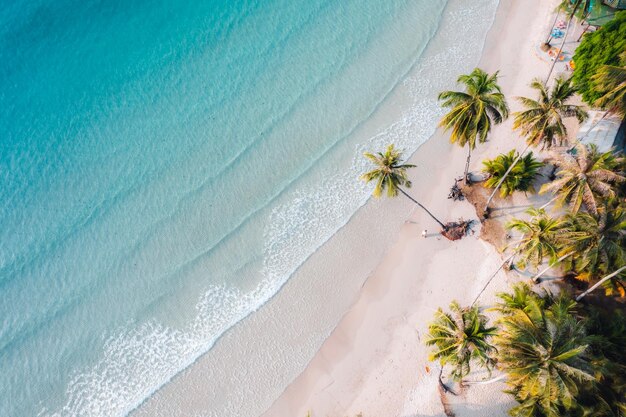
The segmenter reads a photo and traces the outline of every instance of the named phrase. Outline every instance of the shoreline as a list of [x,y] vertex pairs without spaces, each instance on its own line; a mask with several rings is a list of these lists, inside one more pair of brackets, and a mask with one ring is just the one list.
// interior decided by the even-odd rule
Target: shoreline
[[[435,309],[446,306],[454,299],[467,304],[479,290],[490,271],[494,271],[502,258],[493,246],[470,235],[459,242],[435,241],[433,237],[421,240],[418,226],[428,221],[425,214],[414,211],[409,221],[402,226],[398,239],[374,273],[368,278],[356,302],[345,315],[302,374],[293,381],[262,417],[303,416],[310,412],[313,417],[361,414],[365,417],[380,415],[445,416],[436,387],[435,364],[428,362],[426,349],[420,340]],[[504,0],[499,3],[496,17],[486,38],[479,66],[489,72],[500,70],[500,80],[512,110],[517,110],[511,97],[530,93],[527,84],[535,77],[547,71],[548,64],[537,60],[532,47],[537,33],[541,36],[552,8],[535,0],[535,5],[514,3],[510,0]],[[447,203],[436,197],[446,191],[464,160],[464,150],[448,144],[447,135],[439,131],[411,157],[410,162],[421,167],[428,166],[434,160],[450,160],[448,167],[439,170],[439,181],[428,189],[418,192],[423,200],[427,194],[426,206],[438,213],[446,212],[445,221],[460,217],[476,219],[474,208],[467,202]],[[461,400],[453,399],[453,408],[458,416],[506,416],[514,401],[499,390],[505,385],[501,383],[488,387],[473,386]],[[472,160],[471,168],[478,171],[481,160],[515,148],[524,148],[523,141],[507,142],[512,123],[510,119],[493,130],[488,143],[478,146]],[[501,270],[480,300],[487,305],[495,299],[495,292],[505,290],[512,278]],[[464,277],[472,278],[470,290],[454,283]],[[411,258],[416,252],[429,261],[426,265]],[[415,172],[410,175],[416,184],[421,173]],[[544,9],[533,17],[532,6]],[[466,261],[461,263],[457,253]]]
[[[472,236],[450,246],[434,237],[423,240],[416,239],[423,228],[434,230],[434,223],[417,212],[410,202],[400,198],[393,201],[370,201],[360,208],[344,226],[311,257],[271,300],[222,336],[211,350],[174,378],[132,412],[132,416],[179,415],[218,416],[205,407],[211,398],[224,398],[232,385],[249,384],[248,392],[260,384],[271,386],[275,391],[268,392],[259,408],[268,409],[264,416],[305,415],[310,408],[303,400],[309,390],[314,396],[322,392],[342,393],[342,408],[328,408],[333,416],[359,412],[359,400],[349,392],[327,387],[328,379],[324,379],[333,368],[344,367],[346,373],[364,379],[365,393],[376,387],[371,371],[358,374],[359,368],[344,360],[349,356],[366,356],[356,341],[363,326],[375,323],[366,319],[369,307],[382,302],[388,303],[385,311],[392,312],[399,299],[405,309],[404,322],[393,315],[389,323],[378,322],[378,329],[384,328],[378,350],[398,351],[393,334],[398,334],[405,345],[414,338],[416,323],[408,306],[417,303],[415,299],[404,299],[398,291],[408,288],[407,294],[418,292],[420,287],[397,286],[392,290],[381,274],[399,275],[393,266],[394,262],[407,262],[407,251],[418,249],[440,260],[441,265],[430,262],[421,270],[435,292],[439,279],[451,279],[439,275],[456,253],[485,259],[483,268],[488,271],[499,258],[493,248]],[[418,147],[410,160],[420,166],[410,176],[426,181],[415,181],[411,192],[446,220],[453,220],[459,217],[475,218],[472,206],[466,203],[453,203],[445,198],[454,177],[458,177],[464,164],[465,150],[450,145],[447,139],[438,131]],[[483,44],[482,66],[487,52],[503,48],[500,38],[494,34],[507,23],[504,11],[512,8],[511,1],[502,0]],[[311,300],[304,294],[315,294],[327,306],[320,311],[303,312],[299,302],[307,303]],[[308,363],[304,371],[291,376],[277,369],[291,361]],[[471,166],[476,169],[485,153],[494,152],[495,134],[492,141],[477,150]],[[254,349],[270,352],[274,349],[284,354],[279,360],[267,356],[246,362]],[[225,375],[218,373],[219,360],[240,362],[240,366]],[[300,317],[300,322],[288,324],[276,320],[277,315]],[[336,281],[324,280],[305,282],[304,276],[311,278],[317,275],[337,277]],[[370,133],[378,118],[383,117],[377,114],[360,129]],[[400,93],[391,99],[398,108],[406,105],[406,97]],[[390,411],[385,408],[375,411],[366,410],[364,417]],[[254,346],[238,346],[237,341],[254,339]],[[276,340],[271,337],[289,332],[289,338]],[[369,400],[383,407],[386,403],[372,396]],[[324,416],[323,410],[315,407],[313,417]],[[287,343],[292,351],[286,352],[279,345]],[[212,381],[220,379],[229,381],[223,386]],[[283,392],[281,385],[284,380],[291,381]],[[320,348],[317,340],[321,334],[325,340]],[[234,415],[248,415],[233,407]],[[511,149],[509,143],[495,153]],[[524,77],[521,84],[526,84],[532,76]],[[476,280],[473,285],[479,288],[483,284]],[[427,323],[420,318],[419,327]],[[423,350],[418,342],[413,347]],[[437,407],[439,397],[434,393]],[[409,216],[408,223],[400,223]],[[467,269],[466,275],[476,271]],[[377,242],[368,246],[367,241]]]

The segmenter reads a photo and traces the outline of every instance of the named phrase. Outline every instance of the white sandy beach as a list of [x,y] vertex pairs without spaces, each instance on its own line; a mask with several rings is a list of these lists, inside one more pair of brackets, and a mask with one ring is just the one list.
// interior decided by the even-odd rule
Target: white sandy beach
[[[315,275],[336,277],[332,280],[291,279],[273,301],[246,319],[251,323],[226,334],[207,355],[159,391],[134,412],[134,416],[171,416],[172,409],[189,416],[217,416],[209,406],[237,389],[240,395],[256,396],[255,387],[263,386],[266,394],[256,408],[267,409],[262,417],[305,417],[309,411],[312,417],[352,417],[360,413],[365,417],[396,416],[402,417],[445,416],[437,389],[437,366],[427,361],[427,352],[422,340],[434,311],[456,299],[462,304],[470,304],[503,258],[495,248],[479,238],[480,224],[474,226],[475,233],[459,241],[451,242],[437,235],[437,225],[424,213],[401,197],[394,200],[371,201],[355,214],[348,225],[317,251],[297,274],[310,277]],[[519,108],[513,97],[533,94],[527,84],[535,77],[545,77],[550,65],[536,56],[536,48],[552,24],[554,3],[537,0],[501,0],[494,23],[488,34],[479,66],[489,72],[500,70],[500,82],[513,112]],[[455,177],[461,175],[467,151],[450,144],[446,135],[439,131],[410,158],[417,167],[410,172],[414,185],[410,192],[444,221],[476,217],[474,208],[467,202],[453,202],[446,197]],[[513,401],[501,392],[503,384],[470,387],[461,397],[451,399],[457,417],[504,416]],[[512,119],[494,129],[489,141],[474,152],[471,168],[478,172],[482,160],[514,148],[523,149],[525,144],[511,129]],[[482,296],[481,303],[487,305],[517,277],[501,272]],[[293,294],[313,294],[326,304],[313,315],[305,316],[307,299]],[[298,376],[280,370],[291,361],[307,360],[313,358]],[[242,361],[225,374],[216,372],[220,361]],[[229,410],[243,417],[253,417],[249,410],[239,410],[237,404],[228,404]],[[275,317],[303,316],[301,322],[287,324]],[[257,350],[281,354],[260,357],[246,354]],[[236,344],[235,340],[255,340],[255,346]],[[328,336],[320,348],[315,339],[321,334]],[[424,228],[430,232],[426,239],[419,236]],[[290,338],[277,341],[275,336],[288,334]],[[247,365],[246,356],[254,357],[254,363]],[[284,381],[292,381],[281,394]],[[338,323],[331,317],[344,315]],[[364,284],[362,279],[343,277],[368,277]],[[289,350],[281,347],[289,342]]]

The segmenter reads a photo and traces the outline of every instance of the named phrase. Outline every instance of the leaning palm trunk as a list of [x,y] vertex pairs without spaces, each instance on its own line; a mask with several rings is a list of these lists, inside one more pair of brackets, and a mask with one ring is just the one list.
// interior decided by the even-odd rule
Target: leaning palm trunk
[[518,253],[519,249],[516,249],[514,253],[512,254],[501,263],[497,270],[493,273],[479,293],[475,298],[470,307],[473,307],[474,305],[490,283],[493,279],[504,266],[512,260],[517,253]]
[[553,38],[552,34],[559,16],[559,12],[557,9],[553,23],[550,28],[550,29],[548,37],[545,42],[546,45],[550,45],[550,43]]
[[523,156],[526,152],[530,146],[530,144],[528,144],[525,149],[521,152],[509,167],[497,184],[488,199],[485,206],[483,215],[486,219],[489,215],[489,210],[490,212],[489,206],[496,193],[503,183],[508,175]]
[[558,195],[557,195],[550,200],[539,208],[539,210],[543,210],[544,209],[551,204],[556,201],[559,197]]
[[421,208],[433,219],[445,230],[446,226],[438,219],[427,209],[420,203],[412,197],[401,188],[398,187],[398,190]]
[[605,282],[614,277],[624,270],[626,269],[626,265],[617,270],[601,279],[601,280],[594,285],[590,288],[578,296],[576,297],[576,301],[580,301],[580,300],[600,286]]
[[506,379],[507,375],[503,374],[499,376],[486,381],[463,381],[463,384],[470,385],[486,385],[500,381]]
[[573,251],[562,256],[554,262],[550,263],[547,267],[538,273],[534,276],[532,278],[533,283],[537,283],[540,277],[544,274],[555,265],[558,264],[568,257],[576,253]]
[[567,38],[570,27],[576,11],[581,1],[582,0],[577,0],[571,13],[568,19],[566,28],[565,33],[561,42],[559,49],[551,66],[545,82],[547,86],[550,79],[550,77],[553,71],[557,61],[562,52],[565,43]]
[[601,118],[590,127],[587,131],[580,139],[576,138],[575,139],[577,143],[579,143],[594,129],[602,122],[611,111],[611,109],[609,109],[604,112]]
[[469,168],[471,157],[471,152],[472,148],[470,144],[468,142],[468,154],[466,162],[465,170],[464,175],[464,180],[466,185],[468,185],[470,184],[469,173]]

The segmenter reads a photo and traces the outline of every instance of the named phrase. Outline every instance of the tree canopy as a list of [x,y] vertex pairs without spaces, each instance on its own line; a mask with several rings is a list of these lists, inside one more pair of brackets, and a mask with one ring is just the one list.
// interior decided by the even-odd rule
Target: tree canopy
[[614,19],[603,26],[597,31],[584,35],[580,45],[578,47],[573,58],[576,65],[572,79],[579,92],[582,96],[584,101],[592,105],[602,96],[602,92],[597,89],[595,84],[592,79],[602,65],[608,65],[619,66],[620,62],[620,56],[626,49],[626,10],[616,14]]

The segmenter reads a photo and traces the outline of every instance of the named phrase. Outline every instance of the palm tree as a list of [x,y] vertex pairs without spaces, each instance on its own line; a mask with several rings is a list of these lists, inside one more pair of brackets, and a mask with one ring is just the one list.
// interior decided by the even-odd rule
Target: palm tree
[[490,195],[485,206],[484,215],[488,216],[490,211],[489,206],[497,191],[519,159],[524,155],[530,146],[537,147],[541,145],[541,149],[548,148],[557,143],[561,144],[567,141],[567,130],[562,119],[569,117],[576,117],[581,124],[588,116],[581,106],[573,105],[567,103],[574,95],[576,90],[572,85],[570,80],[561,77],[557,79],[554,86],[551,90],[537,78],[529,85],[538,92],[538,100],[524,97],[517,98],[526,109],[515,113],[513,128],[520,130],[522,135],[526,138],[527,146],[505,173]]
[[445,230],[445,225],[420,203],[404,191],[401,187],[411,188],[411,181],[408,179],[406,170],[416,165],[406,164],[402,164],[402,152],[398,150],[397,151],[392,143],[386,149],[384,153],[380,152],[374,154],[367,152],[363,155],[375,165],[374,169],[362,175],[361,179],[368,183],[375,180],[376,185],[373,191],[373,196],[379,198],[386,189],[387,197],[396,197],[399,191],[420,207]]
[[516,252],[520,253],[519,267],[524,268],[529,263],[536,268],[547,258],[552,262],[556,259],[560,249],[561,249],[563,236],[561,234],[564,224],[563,220],[550,217],[543,209],[530,208],[525,212],[531,216],[531,220],[513,219],[506,225],[507,229],[515,230],[524,234],[516,247]]
[[498,367],[507,374],[507,384],[511,386],[511,392],[520,404],[509,411],[512,416],[535,416],[558,417],[566,415],[565,411],[578,408],[577,397],[582,390],[595,385],[595,381],[589,348],[590,340],[585,331],[584,323],[573,315],[574,301],[563,296],[555,299],[550,298],[545,303],[539,296],[531,295],[525,300],[526,308],[511,308],[500,320],[501,330],[494,339],[498,350]]
[[556,201],[558,205],[569,204],[570,212],[577,213],[583,204],[588,212],[594,215],[598,216],[598,206],[601,199],[615,198],[616,192],[616,185],[624,183],[626,178],[619,170],[622,163],[622,157],[612,151],[600,153],[595,145],[587,145],[577,144],[575,155],[565,154],[554,154],[554,163],[559,169],[555,180],[542,186],[540,194],[553,191],[558,197]]
[[494,309],[503,315],[508,315],[513,313],[518,310],[524,311],[528,314],[533,314],[538,315],[540,310],[544,308],[544,299],[538,296],[531,288],[528,284],[521,282],[512,285],[513,293],[507,293],[503,292],[495,294],[503,301],[496,304]]
[[468,175],[471,152],[476,146],[476,140],[481,143],[485,142],[493,124],[498,124],[508,117],[509,111],[507,103],[499,85],[497,83],[498,71],[491,75],[476,67],[470,74],[458,76],[457,82],[465,86],[465,91],[445,91],[439,94],[438,98],[444,107],[451,109],[441,120],[439,126],[447,130],[452,129],[450,138],[451,142],[463,147],[468,145],[468,155],[464,174],[465,182],[468,183]]
[[[539,169],[544,165],[535,159],[532,152],[526,154],[523,158],[519,158],[519,154],[516,150],[512,150],[508,153],[502,154],[492,160],[487,160],[483,161],[484,168],[483,172],[489,173],[489,177],[485,184],[486,187],[493,188],[501,182],[500,196],[504,198],[510,195],[515,191],[534,191],[532,184],[538,174]],[[508,175],[503,182],[500,181],[508,171]]]
[[492,356],[497,352],[489,341],[496,333],[496,328],[487,326],[487,317],[480,313],[478,306],[461,308],[457,302],[453,301],[450,305],[450,313],[446,313],[440,308],[436,311],[434,320],[429,326],[429,336],[425,343],[429,346],[434,346],[435,350],[429,355],[429,360],[439,360],[442,366],[449,365],[453,366],[452,378],[460,382],[470,371],[471,362],[475,361],[489,370],[491,370],[495,363]]
[[537,78],[529,85],[537,91],[539,96],[537,100],[524,97],[518,97],[519,102],[527,109],[515,113],[513,128],[519,130],[530,146],[541,146],[541,149],[548,148],[557,143],[561,145],[567,141],[567,130],[563,122],[565,117],[576,117],[580,124],[589,117],[580,105],[567,104],[577,91],[569,79],[558,77],[554,86],[550,89]]
[[601,210],[597,217],[583,212],[566,215],[566,221],[571,232],[566,250],[576,253],[569,262],[571,269],[575,271],[580,279],[590,280],[606,274],[617,269],[626,263],[626,212],[623,207],[618,206],[614,208],[608,206]]

